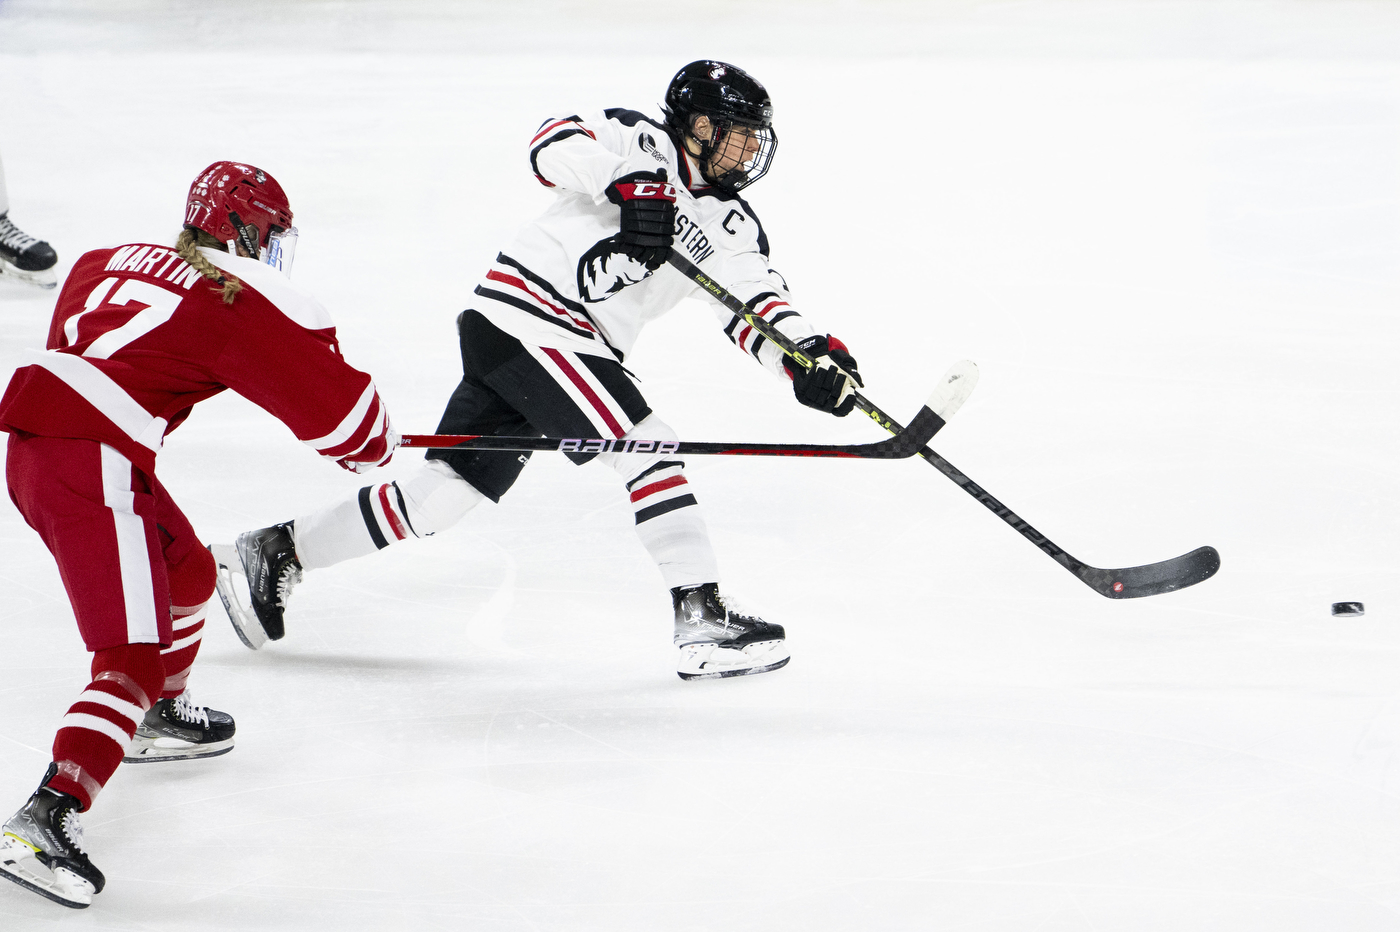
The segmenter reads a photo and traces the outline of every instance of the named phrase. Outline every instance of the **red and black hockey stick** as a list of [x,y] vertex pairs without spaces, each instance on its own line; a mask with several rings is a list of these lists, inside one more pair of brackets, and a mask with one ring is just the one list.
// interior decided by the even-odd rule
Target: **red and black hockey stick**
[[[1220,556],[1214,547],[1205,546],[1163,562],[1131,567],[1107,569],[1090,566],[1066,552],[933,450],[925,446],[917,452],[927,461],[1066,569],[1099,594],[1113,599],[1134,598],[1165,593],[1190,586],[1210,578],[1220,568]],[[716,282],[673,248],[667,259],[672,266],[700,286],[801,365],[810,369],[814,362],[789,339],[721,285]],[[887,430],[900,431],[900,425],[858,393],[856,405]]]
[[543,451],[590,454],[609,453],[637,453],[689,455],[726,455],[863,458],[870,459],[905,459],[920,451],[962,404],[976,383],[976,367],[965,361],[953,366],[906,428],[892,427],[894,435],[885,441],[862,444],[797,444],[740,442],[735,443],[657,440],[468,435],[403,435],[400,440],[400,447],[515,451]]

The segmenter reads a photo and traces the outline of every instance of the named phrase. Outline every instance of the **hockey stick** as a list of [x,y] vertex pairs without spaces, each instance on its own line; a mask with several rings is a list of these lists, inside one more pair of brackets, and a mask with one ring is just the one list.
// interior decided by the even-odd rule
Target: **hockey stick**
[[968,361],[961,361],[950,369],[906,428],[894,427],[892,438],[874,443],[833,445],[829,444],[737,443],[511,436],[463,435],[402,435],[399,447],[446,449],[469,449],[511,451],[550,451],[580,453],[640,453],[688,455],[740,455],[901,459],[913,456],[944,426],[970,394],[977,381],[977,367]]
[[[1090,566],[1062,549],[933,450],[923,445],[918,454],[1062,566],[1099,594],[1112,599],[1136,598],[1166,593],[1202,582],[1215,574],[1220,566],[1219,552],[1211,546],[1205,546],[1171,559],[1147,565],[1107,569]],[[668,256],[669,264],[693,281],[802,366],[809,368],[815,363],[789,339],[721,285],[714,281],[673,247]],[[901,426],[856,392],[856,406],[887,430],[898,431]]]

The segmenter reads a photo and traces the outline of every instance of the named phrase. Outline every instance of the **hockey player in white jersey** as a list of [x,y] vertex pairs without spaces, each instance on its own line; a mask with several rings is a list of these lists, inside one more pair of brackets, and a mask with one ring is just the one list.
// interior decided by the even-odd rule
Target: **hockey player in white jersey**
[[[738,193],[768,172],[777,144],[770,99],[762,85],[741,69],[717,61],[696,61],[679,70],[667,88],[664,123],[625,108],[546,119],[529,143],[529,163],[538,181],[558,194],[554,204],[498,255],[475,290],[476,300],[458,319],[464,373],[438,426],[438,433],[669,440],[676,435],[651,409],[623,364],[643,327],[700,289],[664,261],[673,245],[801,346],[818,364],[810,370],[788,363],[783,352],[717,304],[718,326],[734,345],[779,377],[790,379],[799,402],[841,416],[850,412],[854,385],[862,384],[855,361],[838,340],[818,332],[792,308],[784,279],[769,267],[768,242],[758,216]],[[431,450],[423,467],[407,479],[364,487],[356,497],[277,525],[239,535],[235,548],[214,548],[220,563],[220,590],[239,634],[251,648],[283,636],[287,596],[305,569],[323,567],[445,529],[483,500],[499,501],[523,469],[528,453]],[[782,667],[789,659],[783,627],[739,610],[720,588],[718,563],[699,506],[678,456],[568,454],[577,464],[595,458],[618,473],[633,504],[637,532],[672,593],[679,676],[686,679],[754,674]],[[234,589],[231,570],[246,574],[252,601],[243,605]]]

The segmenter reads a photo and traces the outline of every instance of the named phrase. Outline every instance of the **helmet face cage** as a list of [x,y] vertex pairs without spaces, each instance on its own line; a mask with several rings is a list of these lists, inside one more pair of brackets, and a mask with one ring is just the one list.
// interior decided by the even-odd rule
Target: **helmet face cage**
[[[700,159],[704,176],[715,185],[730,192],[737,192],[761,178],[769,170],[777,145],[776,131],[770,126],[753,126],[709,115],[712,129],[709,139],[703,140],[691,133],[701,145]],[[715,161],[727,157],[738,160],[737,164],[720,174],[716,174]],[[702,113],[691,120],[692,127],[698,116],[709,116]],[[758,142],[755,150],[750,140]]]
[[[667,89],[664,109],[671,127],[699,143],[702,173],[712,184],[735,193],[767,173],[777,146],[777,137],[772,125],[772,104],[766,89],[743,70],[722,62],[702,60],[687,64],[675,75]],[[703,138],[695,132],[696,119],[701,116],[708,117],[712,130]],[[716,156],[724,161],[739,160],[721,172],[713,167]],[[756,151],[752,145],[751,139],[757,140]],[[742,148],[730,149],[737,143]]]

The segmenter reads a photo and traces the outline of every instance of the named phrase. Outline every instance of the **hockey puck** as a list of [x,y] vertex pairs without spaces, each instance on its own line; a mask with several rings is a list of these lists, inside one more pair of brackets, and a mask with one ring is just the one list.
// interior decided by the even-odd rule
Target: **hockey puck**
[[1337,602],[1331,604],[1331,615],[1341,617],[1359,617],[1365,614],[1363,602]]

